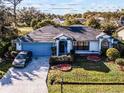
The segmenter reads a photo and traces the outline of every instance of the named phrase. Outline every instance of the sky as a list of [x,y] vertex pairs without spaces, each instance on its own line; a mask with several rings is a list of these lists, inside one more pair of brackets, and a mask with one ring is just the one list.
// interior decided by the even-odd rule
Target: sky
[[124,10],[124,0],[23,0],[19,6],[18,8],[27,7],[34,7],[42,12],[49,13],[59,14],[62,15],[68,13],[83,13],[89,10],[90,11],[116,11],[117,9],[121,9],[123,8]]

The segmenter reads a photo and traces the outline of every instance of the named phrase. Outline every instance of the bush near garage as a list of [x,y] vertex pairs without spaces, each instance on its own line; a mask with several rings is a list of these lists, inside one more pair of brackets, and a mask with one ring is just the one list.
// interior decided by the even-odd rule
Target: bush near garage
[[63,55],[61,56],[52,56],[49,61],[49,63],[52,67],[52,65],[65,64],[67,63],[70,64],[74,61],[73,60],[72,56],[68,55]]

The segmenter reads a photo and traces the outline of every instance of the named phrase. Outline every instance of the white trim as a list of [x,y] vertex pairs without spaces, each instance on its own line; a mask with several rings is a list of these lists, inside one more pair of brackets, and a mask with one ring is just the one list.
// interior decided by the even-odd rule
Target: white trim
[[98,51],[90,51],[80,50],[76,50],[75,53],[78,54],[100,54],[100,52]]
[[56,55],[59,56],[59,40],[56,40]]
[[59,38],[63,36],[67,37],[65,38],[69,38],[73,39],[73,37],[65,35],[63,34],[64,33],[60,34],[54,37],[53,39]]

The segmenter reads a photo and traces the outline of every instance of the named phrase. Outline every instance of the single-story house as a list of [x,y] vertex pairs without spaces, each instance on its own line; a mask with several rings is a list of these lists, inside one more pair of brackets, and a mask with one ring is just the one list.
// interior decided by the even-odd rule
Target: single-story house
[[64,55],[70,53],[71,50],[75,50],[75,53],[78,54],[100,54],[102,48],[106,47],[109,48],[114,46],[112,45],[118,43],[116,42],[115,42],[114,38],[111,37],[113,36],[110,36],[104,33],[89,27],[80,25],[64,26],[55,26],[49,25],[38,29],[37,30],[32,32],[25,36],[21,37],[16,40],[16,49],[19,50],[27,50],[32,51],[34,56],[51,56],[52,54],[52,49],[54,46],[55,50],[55,55],[59,56],[60,55]]
[[120,27],[120,28],[116,30],[117,36],[119,40],[124,40],[124,26]]

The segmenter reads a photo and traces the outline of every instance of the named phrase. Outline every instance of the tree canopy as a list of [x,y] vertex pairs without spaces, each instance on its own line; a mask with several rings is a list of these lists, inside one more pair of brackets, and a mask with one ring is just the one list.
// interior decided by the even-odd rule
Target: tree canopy
[[86,25],[96,29],[99,29],[100,28],[100,24],[95,18],[91,18],[86,21]]

